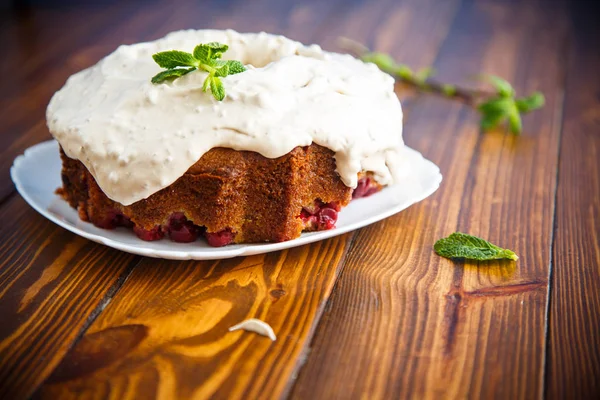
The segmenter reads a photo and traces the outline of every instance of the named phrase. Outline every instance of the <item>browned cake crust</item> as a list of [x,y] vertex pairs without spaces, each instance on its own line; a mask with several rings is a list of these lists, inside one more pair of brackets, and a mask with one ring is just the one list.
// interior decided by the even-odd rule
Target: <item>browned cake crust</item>
[[[80,218],[103,228],[113,228],[118,225],[133,226],[139,236],[148,240],[154,240],[169,232],[169,224],[174,215],[183,216],[206,234],[227,232],[230,236],[225,242],[243,243],[256,242],[278,242],[297,238],[302,231],[328,229],[333,226],[317,222],[316,211],[325,207],[337,211],[351,201],[353,190],[344,184],[335,170],[334,152],[324,147],[313,144],[305,147],[298,147],[282,157],[270,159],[254,152],[217,148],[210,150],[180,178],[176,182],[145,199],[126,206],[109,199],[99,187],[93,177],[81,162],[67,157],[61,148],[63,187],[57,191],[70,205],[78,210]],[[170,234],[172,239],[176,241],[176,234]],[[375,184],[377,190],[382,187]]]

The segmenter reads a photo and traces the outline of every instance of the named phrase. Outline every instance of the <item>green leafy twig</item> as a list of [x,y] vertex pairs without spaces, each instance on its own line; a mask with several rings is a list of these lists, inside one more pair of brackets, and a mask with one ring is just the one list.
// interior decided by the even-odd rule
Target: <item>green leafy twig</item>
[[517,97],[513,88],[508,82],[501,78],[491,75],[480,77],[489,83],[494,90],[490,91],[463,88],[453,85],[441,83],[433,79],[434,69],[426,68],[415,72],[405,64],[398,63],[390,56],[383,53],[373,52],[358,42],[342,37],[339,44],[346,50],[366,62],[371,62],[378,66],[381,70],[391,75],[398,80],[421,91],[439,94],[448,98],[459,100],[477,109],[481,114],[481,127],[484,132],[490,130],[507,123],[510,132],[517,135],[521,133],[522,129],[521,115],[542,107],[544,103],[543,93],[537,92],[525,97]]
[[217,100],[222,101],[225,96],[225,90],[220,78],[246,71],[246,69],[240,61],[230,60],[225,61],[220,59],[223,53],[228,50],[228,46],[217,42],[212,42],[204,44],[200,44],[195,47],[193,54],[181,51],[174,50],[161,52],[157,53],[152,56],[154,60],[158,65],[166,70],[159,73],[152,78],[151,82],[157,84],[166,81],[171,81],[180,77],[197,69],[205,71],[209,73],[203,84],[203,91],[206,92],[210,88],[212,94]]

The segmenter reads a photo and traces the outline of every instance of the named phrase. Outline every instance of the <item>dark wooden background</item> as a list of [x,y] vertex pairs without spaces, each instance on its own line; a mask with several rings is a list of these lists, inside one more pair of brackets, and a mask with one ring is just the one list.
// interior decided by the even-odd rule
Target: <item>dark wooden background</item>
[[[600,14],[594,2],[459,0],[345,1],[295,0],[51,2],[53,1],[3,2],[0,29],[0,398],[207,398],[589,398],[600,398],[600,57],[599,34]],[[174,262],[133,256],[84,240],[43,219],[20,198],[8,176],[13,158],[32,145],[50,138],[43,115],[50,97],[72,73],[93,64],[120,44],[149,40],[181,28],[231,28],[241,31],[269,31],[335,50],[337,36],[349,36],[414,67],[434,66],[443,80],[462,83],[472,73],[493,73],[509,79],[521,94],[540,89],[546,96],[546,107],[525,117],[522,137],[479,132],[477,114],[461,104],[399,90],[405,112],[405,142],[441,166],[444,184],[431,198],[391,218],[346,235],[288,251],[215,262]],[[457,230],[479,235],[519,253],[519,263],[461,264],[437,257],[431,249],[435,240]],[[276,343],[246,332],[226,333],[228,327],[250,316],[268,321],[279,335]]]

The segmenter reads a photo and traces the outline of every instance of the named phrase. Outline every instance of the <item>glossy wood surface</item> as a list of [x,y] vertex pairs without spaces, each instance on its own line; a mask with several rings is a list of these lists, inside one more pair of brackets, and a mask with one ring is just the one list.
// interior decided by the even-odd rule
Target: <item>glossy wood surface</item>
[[[0,398],[300,398],[600,398],[600,52],[600,30],[593,16],[597,9],[578,2],[470,0],[284,1],[158,1],[49,5],[44,2],[0,14],[0,92],[0,239]],[[156,39],[171,29],[210,28],[276,32],[335,51],[339,35],[351,37],[416,68],[434,66],[441,80],[477,86],[466,78],[473,73],[497,74],[511,80],[519,94],[541,89],[546,96],[546,107],[524,118],[524,134],[518,138],[501,132],[479,133],[477,114],[464,105],[398,88],[405,114],[405,142],[439,165],[445,178],[438,193],[392,218],[337,238],[281,252],[236,259],[206,262],[157,260],[123,253],[82,239],[43,219],[20,198],[8,176],[12,160],[29,146],[49,138],[44,118],[46,104],[70,74],[95,63],[120,44]],[[436,256],[431,249],[437,239],[457,230],[481,236],[519,253],[519,262],[457,263]],[[253,316],[269,322],[279,338],[274,342],[249,332],[227,332],[229,326]]]

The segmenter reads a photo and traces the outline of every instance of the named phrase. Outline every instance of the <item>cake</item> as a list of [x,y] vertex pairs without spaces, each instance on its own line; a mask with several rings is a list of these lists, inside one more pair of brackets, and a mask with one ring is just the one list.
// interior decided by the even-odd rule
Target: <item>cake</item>
[[[335,228],[338,214],[353,198],[368,196],[397,181],[403,173],[399,158],[403,147],[401,106],[393,90],[394,80],[371,64],[366,64],[348,55],[325,52],[315,45],[307,46],[284,37],[264,33],[242,34],[234,31],[189,30],[172,33],[156,41],[120,47],[97,64],[70,77],[64,87],[53,96],[47,111],[48,128],[61,148],[63,186],[56,192],[79,212],[80,218],[102,228],[129,227],[142,240],[157,240],[167,237],[176,242],[192,242],[204,236],[211,246],[221,246],[233,243],[279,242],[297,238],[302,232]],[[173,49],[192,50],[198,43],[219,42],[230,46],[222,58],[239,60],[248,68],[245,72],[221,78],[227,94],[221,102],[201,90],[207,72],[197,70],[168,83],[152,84],[149,79],[161,70],[152,58],[153,53]]]

